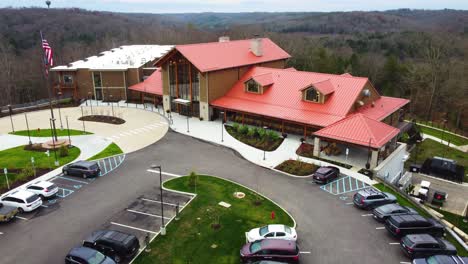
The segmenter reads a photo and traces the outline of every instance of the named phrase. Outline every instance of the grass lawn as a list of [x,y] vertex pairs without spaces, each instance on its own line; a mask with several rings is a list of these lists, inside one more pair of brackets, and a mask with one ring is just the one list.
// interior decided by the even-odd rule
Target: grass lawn
[[104,158],[115,155],[123,153],[123,152],[120,147],[116,144],[114,143],[112,143],[102,151],[99,153],[88,159],[89,160],[95,160]]
[[[422,164],[427,158],[431,158],[435,156],[444,157],[449,159],[456,160],[458,164],[463,166],[468,167],[468,154],[461,151],[450,148],[445,145],[441,144],[440,143],[430,139],[426,139],[417,145],[419,146],[414,148],[410,156],[410,158],[406,163],[407,165],[415,163],[418,164]],[[464,181],[468,183],[468,176],[465,175]]]
[[453,224],[463,231],[464,232],[468,234],[468,222],[463,222],[464,217],[459,215],[448,212],[437,208],[432,208],[435,210],[439,212],[444,215],[444,219]]
[[[30,130],[30,136],[33,137],[51,137],[51,129],[40,129],[39,132],[36,128],[35,130]],[[70,136],[85,135],[93,134],[94,133],[87,132],[83,133],[83,131],[70,129]],[[28,132],[27,130],[24,130],[20,131],[11,132],[8,134],[12,134],[22,136],[28,136]],[[56,129],[57,133],[57,136],[68,136],[68,133],[66,129],[62,130],[58,129]]]
[[[239,250],[245,242],[245,232],[253,228],[274,223],[280,223],[292,226],[294,221],[283,211],[273,203],[263,198],[260,206],[253,205],[257,196],[252,192],[238,185],[225,180],[209,176],[199,176],[197,183],[197,197],[181,212],[179,221],[173,221],[168,225],[166,236],[158,236],[151,244],[151,253],[143,252],[134,263],[140,264],[167,263],[239,263]],[[165,187],[176,190],[188,192],[194,192],[194,187],[189,186],[189,177],[182,177],[170,180],[164,183]],[[245,192],[246,197],[242,199],[237,199],[232,194],[237,191]],[[213,229],[211,225],[216,222],[217,215],[222,226],[218,229]],[[231,204],[231,208],[225,208],[218,205],[221,200]],[[276,217],[274,221],[270,219],[271,211],[275,211]],[[216,245],[215,249],[211,245]]]
[[315,172],[318,168],[318,166],[314,164],[309,163],[296,160],[287,160],[275,167],[275,169],[291,174],[299,176],[306,176],[310,175]]
[[422,133],[433,136],[448,142],[449,140],[451,144],[453,144],[458,146],[467,145],[468,143],[468,139],[449,133],[436,129],[435,129],[428,127],[422,126],[418,126],[418,127]]
[[[381,183],[372,186],[382,191],[390,193],[396,196],[399,204],[405,206],[407,206],[413,208],[421,215],[425,217],[431,217],[431,215],[425,211],[415,206],[403,196]],[[452,237],[450,233],[446,232],[446,234],[445,238],[455,246],[456,246],[459,255],[464,256],[468,256],[468,252]],[[447,217],[446,220],[450,222]]]
[[[49,168],[49,166],[55,169],[54,162],[54,154],[52,150],[50,153],[50,164],[49,159],[44,152],[32,151],[24,150],[24,146],[17,147],[1,151],[0,152],[0,168],[17,169],[21,169],[31,165],[31,157],[34,157],[35,163],[35,168]],[[77,158],[80,154],[80,148],[74,147],[69,150],[69,155],[65,157],[60,157],[57,150],[57,157],[61,166],[72,161]]]

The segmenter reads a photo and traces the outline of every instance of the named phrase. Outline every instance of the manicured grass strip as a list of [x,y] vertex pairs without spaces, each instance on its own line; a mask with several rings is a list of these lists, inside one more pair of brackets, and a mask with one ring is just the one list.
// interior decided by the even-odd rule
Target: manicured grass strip
[[435,210],[439,212],[444,215],[444,219],[456,226],[464,232],[468,234],[468,222],[465,222],[463,221],[464,217],[459,215],[448,212],[437,208],[432,208]]
[[89,160],[95,160],[104,158],[115,155],[122,154],[123,152],[120,147],[116,144],[114,143],[112,143],[102,151],[99,153],[88,159]]
[[[24,146],[17,147],[1,151],[0,152],[0,168],[17,169],[21,169],[31,165],[31,157],[34,157],[35,163],[35,167],[38,168],[56,168],[54,165],[54,152],[51,150],[49,158],[44,152],[32,151],[24,150]],[[80,148],[74,147],[69,149],[69,155],[65,157],[60,157],[58,150],[57,153],[57,158],[61,166],[72,161],[77,158],[80,154]]]
[[372,186],[382,191],[387,192],[396,196],[397,200],[398,203],[403,206],[407,206],[413,208],[421,215],[427,217],[432,217],[424,210],[420,209],[420,208],[413,205],[408,199],[397,192],[381,183],[379,183],[375,185]]
[[[419,207],[414,206],[410,201],[400,194],[394,191],[390,188],[381,183],[372,186],[382,191],[390,193],[396,196],[397,198],[398,203],[403,206],[407,206],[413,208],[421,215],[425,217],[432,218],[431,215],[424,210],[419,208]],[[450,233],[446,232],[446,236],[445,239],[446,239],[454,245],[457,249],[459,255],[464,256],[468,256],[468,253],[451,235]]]
[[418,126],[418,127],[422,133],[433,136],[445,141],[450,141],[450,143],[458,146],[467,145],[468,143],[468,139],[443,131],[436,129],[435,129],[428,127],[422,126]]
[[[29,131],[31,137],[51,137],[51,129],[41,129],[39,130],[35,129]],[[79,131],[81,130],[76,130],[70,129],[70,136],[85,135],[93,134],[94,133]],[[28,132],[27,130],[24,130],[20,131],[10,132],[9,134],[17,135],[22,136],[28,136]],[[57,133],[57,136],[68,136],[68,134],[67,129],[60,130],[60,128],[56,129]]]
[[[274,223],[279,223],[293,226],[293,221],[286,213],[273,203],[263,198],[260,206],[253,205],[257,196],[252,192],[238,185],[225,180],[209,176],[199,176],[196,186],[198,196],[181,212],[179,221],[173,221],[168,225],[166,236],[159,236],[150,244],[151,252],[144,252],[134,263],[140,264],[167,263],[239,263],[239,250],[245,242],[245,232],[253,228]],[[187,192],[194,192],[195,188],[189,185],[189,177],[182,177],[173,179],[164,183],[165,187],[176,190]],[[246,197],[242,199],[237,199],[232,194],[237,191],[245,192]],[[230,208],[224,208],[217,204],[222,201],[232,204]],[[218,217],[221,227],[215,230],[210,226],[216,222]],[[270,217],[272,210],[277,215],[273,221]]]

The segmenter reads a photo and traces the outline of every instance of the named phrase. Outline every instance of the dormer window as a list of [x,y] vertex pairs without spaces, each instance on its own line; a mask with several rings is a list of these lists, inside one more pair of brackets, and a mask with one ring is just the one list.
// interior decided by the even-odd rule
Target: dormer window
[[305,95],[304,99],[307,101],[315,102],[319,102],[320,97],[320,93],[314,89],[312,88],[310,88],[305,91]]
[[246,82],[246,91],[253,93],[260,93],[261,86],[256,82],[253,80],[248,80],[250,81]]

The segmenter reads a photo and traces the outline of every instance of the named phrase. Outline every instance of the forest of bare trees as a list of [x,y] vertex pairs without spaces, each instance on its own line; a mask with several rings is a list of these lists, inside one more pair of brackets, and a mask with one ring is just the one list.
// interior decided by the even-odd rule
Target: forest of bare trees
[[177,44],[216,41],[220,35],[228,35],[233,39],[249,38],[256,34],[269,37],[294,57],[287,63],[300,70],[335,73],[349,72],[354,75],[369,77],[376,88],[386,95],[405,97],[411,99],[410,112],[416,119],[440,121],[447,118],[451,127],[466,130],[468,123],[468,85],[467,80],[468,70],[466,57],[468,53],[468,12],[451,10],[431,11],[398,10],[383,12],[316,13],[261,13],[219,14],[213,13],[166,15],[144,14],[122,14],[103,12],[93,12],[77,9],[0,9],[0,89],[4,96],[0,96],[0,106],[12,103],[28,102],[45,97],[46,93],[43,77],[41,73],[41,54],[39,30],[43,31],[55,51],[56,64],[65,64],[124,44]]

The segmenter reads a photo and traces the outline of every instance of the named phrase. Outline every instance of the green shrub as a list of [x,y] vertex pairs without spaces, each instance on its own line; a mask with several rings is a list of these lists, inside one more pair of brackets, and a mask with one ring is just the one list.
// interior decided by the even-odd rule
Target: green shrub
[[259,128],[258,131],[258,135],[260,139],[264,139],[266,135],[266,130],[262,128]]
[[232,127],[235,131],[239,131],[239,124],[238,123],[234,123],[232,126]]
[[34,176],[34,168],[33,170],[32,166],[28,166],[24,168],[23,168],[20,172],[18,176],[18,178],[23,179],[24,179]]
[[249,128],[248,133],[247,131],[247,136],[252,137],[254,137],[256,132],[255,129],[256,128]]
[[65,157],[69,155],[68,147],[64,146],[61,146],[59,149],[59,156],[61,157]]
[[249,129],[249,127],[245,125],[244,125],[240,126],[238,133],[239,132],[241,134],[246,135],[248,133]]
[[272,141],[277,140],[279,139],[279,135],[274,131],[270,130],[265,134],[267,134],[267,138]]
[[198,175],[193,171],[192,171],[189,176],[189,180],[188,182],[189,186],[194,187],[196,186],[198,179]]

